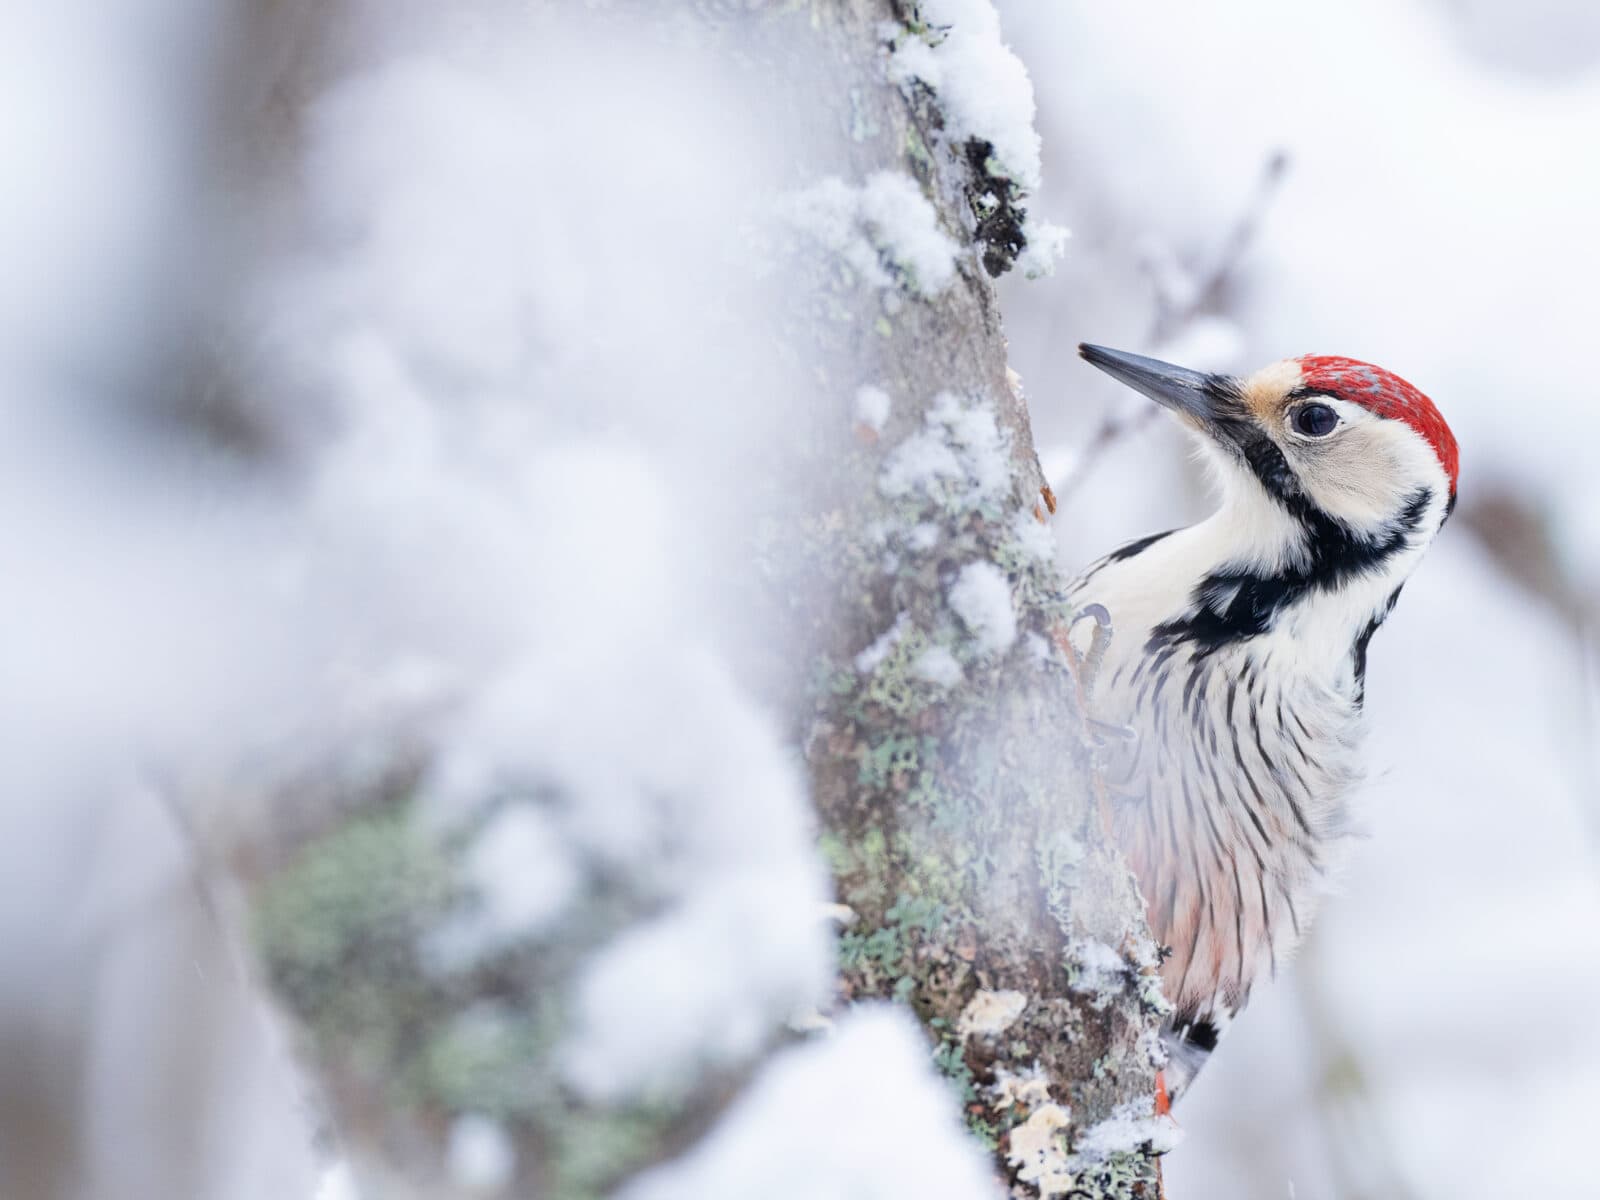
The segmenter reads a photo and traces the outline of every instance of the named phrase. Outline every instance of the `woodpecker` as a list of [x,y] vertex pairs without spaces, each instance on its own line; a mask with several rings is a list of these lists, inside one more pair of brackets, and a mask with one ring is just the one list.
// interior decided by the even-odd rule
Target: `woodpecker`
[[1102,765],[1113,833],[1141,887],[1153,936],[1164,949],[1161,986],[1173,1010],[1163,1034],[1168,1055],[1157,1103],[1162,1111],[1187,1088],[1265,970],[1270,976],[1300,942],[1353,831],[1348,800],[1361,775],[1358,755],[1369,643],[1456,502],[1457,442],[1434,404],[1414,386],[1376,366],[1343,357],[1309,356],[1281,361],[1243,379],[1198,372],[1126,352],[1081,344],[1082,358],[1166,408],[1194,432],[1219,484],[1220,507],[1201,523],[1131,541],[1093,564],[1070,587],[1075,607],[1104,606],[1113,632],[1091,685],[1097,719],[1132,734],[1110,747]]

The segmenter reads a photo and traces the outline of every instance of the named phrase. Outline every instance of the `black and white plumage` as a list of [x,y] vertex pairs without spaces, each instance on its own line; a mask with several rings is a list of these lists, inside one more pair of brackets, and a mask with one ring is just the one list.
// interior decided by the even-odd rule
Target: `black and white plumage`
[[1350,832],[1348,800],[1362,773],[1358,754],[1369,642],[1454,504],[1458,457],[1454,438],[1428,398],[1390,373],[1350,359],[1309,357],[1273,364],[1245,380],[1203,374],[1122,352],[1084,345],[1085,359],[1171,410],[1193,429],[1217,468],[1222,504],[1198,525],[1140,539],[1095,562],[1071,587],[1075,606],[1103,605],[1115,631],[1093,681],[1095,717],[1133,732],[1104,762],[1114,833],[1140,883],[1154,937],[1168,950],[1161,977],[1174,1013],[1167,1030],[1166,1091],[1174,1099],[1188,1085],[1264,970],[1270,975],[1300,941]]

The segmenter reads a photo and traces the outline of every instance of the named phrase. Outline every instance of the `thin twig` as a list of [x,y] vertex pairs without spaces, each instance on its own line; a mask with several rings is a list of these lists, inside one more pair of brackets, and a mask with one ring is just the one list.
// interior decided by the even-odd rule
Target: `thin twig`
[[1267,212],[1287,172],[1289,161],[1287,153],[1279,148],[1269,156],[1258,178],[1255,191],[1221,244],[1211,269],[1202,276],[1200,285],[1190,290],[1186,302],[1173,306],[1170,296],[1158,296],[1157,313],[1151,327],[1150,340],[1153,346],[1171,340],[1199,316],[1220,306],[1227,288],[1259,233]]

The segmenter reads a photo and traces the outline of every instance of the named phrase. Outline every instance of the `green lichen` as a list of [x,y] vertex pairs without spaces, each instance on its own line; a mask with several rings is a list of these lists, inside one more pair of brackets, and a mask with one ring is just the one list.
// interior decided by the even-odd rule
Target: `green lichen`
[[548,1194],[552,1200],[597,1200],[635,1170],[656,1157],[663,1139],[672,1124],[673,1114],[664,1110],[639,1108],[616,1112],[584,1110],[573,1112],[547,1129],[547,1143],[553,1156],[548,1169]]
[[960,1098],[964,1107],[979,1100],[977,1086],[972,1070],[966,1061],[964,1048],[961,1042],[953,1038],[942,1039],[935,1049],[933,1056],[934,1065],[951,1084]]
[[997,1149],[1000,1137],[1016,1122],[1002,1117],[997,1119],[982,1103],[977,1079],[967,1060],[964,1046],[961,1041],[947,1035],[938,1042],[933,1054],[933,1062],[936,1068],[947,1080],[958,1097],[966,1127],[989,1152]]
[[905,859],[908,865],[908,875],[919,896],[938,902],[949,911],[961,907],[969,886],[976,882],[971,870],[976,861],[970,847],[963,844],[939,846],[937,851],[920,851],[915,839],[910,834],[902,834],[899,839],[906,848]]
[[849,846],[837,832],[829,830],[822,833],[817,842],[818,852],[833,875],[837,876],[847,873],[855,858]]
[[842,969],[868,982],[889,978],[898,979],[906,973],[900,970],[906,957],[906,948],[898,928],[891,926],[881,926],[866,931],[848,930],[839,938],[838,955]]
[[848,930],[839,938],[838,957],[841,969],[858,989],[868,993],[885,992],[901,1002],[913,1002],[925,981],[926,964],[919,961],[918,951],[922,946],[938,944],[942,938],[948,910],[941,901],[902,893],[884,913],[881,923]]
[[426,1040],[418,1058],[414,1082],[421,1101],[453,1111],[475,1111],[498,1117],[526,1117],[560,1103],[549,1061],[562,1024],[558,1006],[547,996],[529,1013],[505,1005],[471,1009],[452,1018]]
[[436,988],[420,968],[419,937],[432,928],[456,897],[449,870],[437,848],[412,828],[404,804],[353,819],[308,846],[266,886],[254,909],[254,935],[271,982],[316,1037],[337,1046],[374,1069],[402,1052],[414,1024],[431,1012]]
[[888,855],[888,842],[883,830],[877,827],[869,827],[862,835],[857,846],[864,869],[873,874],[881,874],[887,865]]
[[945,919],[946,906],[937,901],[923,897],[901,894],[886,914],[886,919],[903,930],[913,930],[928,934],[934,933]]
[[[424,956],[428,937],[459,913],[464,891],[453,882],[445,847],[416,826],[405,802],[360,815],[308,845],[264,887],[255,904],[254,933],[273,983],[325,1057],[384,1093],[385,1104],[422,1117],[428,1129],[455,1112],[484,1113],[506,1123],[520,1143],[535,1146],[541,1194],[564,1200],[598,1200],[641,1166],[658,1159],[684,1113],[666,1102],[607,1108],[580,1103],[561,1083],[556,1050],[566,1025],[562,986],[585,951],[625,921],[634,901],[593,902],[588,920],[566,928],[571,944],[521,949],[452,974],[441,971]],[[462,1007],[462,989],[496,997]]]
[[854,909],[872,908],[887,887],[891,866],[888,840],[882,829],[874,827],[866,830],[853,844],[831,830],[819,837],[818,848],[840,886],[840,899]]
[[861,758],[858,779],[861,786],[876,791],[894,786],[897,790],[904,790],[909,778],[921,772],[925,755],[931,756],[937,746],[933,739],[913,734],[895,733],[881,738],[867,747]]
[[906,127],[903,142],[904,153],[915,173],[921,178],[926,178],[933,170],[934,164],[932,155],[918,127],[913,122]]

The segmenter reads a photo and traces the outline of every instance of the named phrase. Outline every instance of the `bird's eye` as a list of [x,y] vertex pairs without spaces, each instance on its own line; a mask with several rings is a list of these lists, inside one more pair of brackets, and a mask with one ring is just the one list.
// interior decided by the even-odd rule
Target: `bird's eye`
[[1339,423],[1339,416],[1330,406],[1320,403],[1312,403],[1303,406],[1296,411],[1292,418],[1294,429],[1305,436],[1318,438],[1326,436],[1332,432]]

